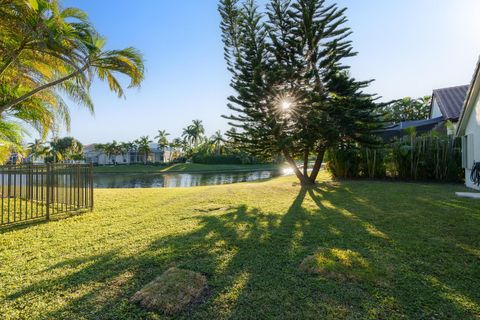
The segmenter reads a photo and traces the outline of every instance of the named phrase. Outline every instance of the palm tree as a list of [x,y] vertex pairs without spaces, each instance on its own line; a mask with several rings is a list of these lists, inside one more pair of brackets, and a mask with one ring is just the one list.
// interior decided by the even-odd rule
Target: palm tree
[[224,145],[225,141],[221,132],[222,131],[216,131],[214,135],[210,138],[210,142],[212,146],[215,153],[220,155],[223,154]]
[[116,164],[115,157],[112,161],[112,157],[122,154],[121,146],[114,140],[112,143],[107,143],[105,147],[105,152],[110,162],[114,162],[114,164]]
[[0,98],[0,121],[9,123],[17,119],[39,130],[43,138],[56,123],[62,120],[69,127],[69,111],[60,94],[64,94],[76,102],[83,104],[93,112],[93,104],[90,97],[89,88],[95,76],[108,82],[110,89],[120,97],[124,97],[124,90],[116,77],[116,73],[126,75],[130,80],[130,87],[140,86],[144,73],[143,59],[138,51],[132,48],[121,50],[105,50],[105,40],[96,32],[83,11],[73,8],[61,9],[58,0],[10,0],[7,5],[0,5],[0,64],[0,84],[2,91]]
[[36,140],[28,145],[28,149],[29,155],[30,155],[34,158],[42,157],[47,155],[48,153],[48,148],[45,144],[43,140],[39,139],[34,139]]
[[164,130],[158,130],[158,133],[156,137],[155,138],[157,141],[159,148],[163,149],[170,144],[167,137],[171,134],[168,133]]
[[123,157],[124,162],[126,162],[126,157],[129,153],[129,152],[134,150],[135,148],[135,144],[132,142],[122,142],[124,143],[120,143],[120,147],[121,153]]
[[193,148],[198,146],[199,142],[203,140],[203,136],[205,132],[203,125],[201,120],[193,120],[191,125],[183,129],[182,138],[183,136],[184,140],[188,142],[191,148],[193,147]]
[[152,142],[149,138],[148,136],[143,136],[138,139],[134,142],[137,144],[137,151],[140,153],[144,154],[144,164],[148,163],[147,162],[148,156],[150,153],[151,152],[150,145]]

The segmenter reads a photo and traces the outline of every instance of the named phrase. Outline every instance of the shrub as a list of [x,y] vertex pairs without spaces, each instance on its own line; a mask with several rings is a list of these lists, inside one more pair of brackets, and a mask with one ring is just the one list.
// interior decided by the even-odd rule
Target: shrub
[[240,153],[234,154],[221,155],[209,154],[197,153],[192,156],[192,163],[209,164],[254,164],[258,163],[257,159],[251,156],[247,156]]
[[463,181],[463,170],[461,166],[461,146],[459,140],[451,136],[440,136],[434,132],[417,137],[414,132],[385,145],[383,148],[374,149],[353,145],[343,145],[337,148],[330,148],[328,155],[328,168],[334,177],[347,178],[363,177],[368,178],[382,178],[387,177],[414,180],[432,180],[456,182]]

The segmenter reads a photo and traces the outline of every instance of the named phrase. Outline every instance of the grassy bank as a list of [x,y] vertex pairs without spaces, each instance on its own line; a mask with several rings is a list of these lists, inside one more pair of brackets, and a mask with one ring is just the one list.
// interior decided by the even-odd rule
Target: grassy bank
[[[450,185],[352,181],[332,182],[325,175],[317,188],[301,189],[291,176],[258,183],[179,189],[96,190],[96,208],[94,212],[62,220],[0,232],[0,315],[7,319],[166,319],[163,315],[146,312],[128,302],[129,298],[144,285],[172,266],[200,272],[207,277],[211,294],[207,302],[176,318],[211,319],[269,318],[354,319],[474,319],[480,316],[480,201],[456,198],[452,193],[464,188]],[[319,252],[322,256],[318,260],[325,269],[316,275],[306,273],[312,260],[307,258]]]
[[218,165],[196,164],[191,163],[187,164],[176,164],[169,166],[141,165],[128,165],[106,166],[99,166],[94,168],[94,173],[180,173],[218,172],[250,171],[259,170],[274,170],[279,168],[279,165],[271,164],[238,165]]

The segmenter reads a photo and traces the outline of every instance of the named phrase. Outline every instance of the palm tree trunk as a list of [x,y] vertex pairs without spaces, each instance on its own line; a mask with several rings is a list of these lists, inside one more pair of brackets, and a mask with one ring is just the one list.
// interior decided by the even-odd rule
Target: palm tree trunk
[[42,85],[18,98],[11,101],[5,105],[1,106],[0,109],[0,113],[1,113],[18,104],[26,100],[32,96],[51,87],[55,86],[59,84],[77,76],[88,68],[88,64],[85,65],[85,66],[66,76],[58,79],[49,83]]

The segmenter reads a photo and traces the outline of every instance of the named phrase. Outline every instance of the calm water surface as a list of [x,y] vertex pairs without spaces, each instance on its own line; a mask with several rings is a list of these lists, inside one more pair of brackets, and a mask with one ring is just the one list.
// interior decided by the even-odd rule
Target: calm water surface
[[248,182],[267,179],[280,176],[286,173],[278,169],[277,171],[259,171],[245,172],[223,173],[189,173],[147,174],[143,173],[139,174],[95,174],[94,181],[95,188],[164,188],[187,187],[215,185],[229,184],[243,182]]

